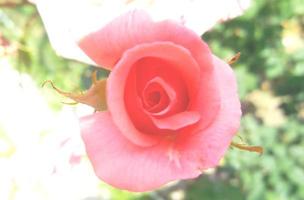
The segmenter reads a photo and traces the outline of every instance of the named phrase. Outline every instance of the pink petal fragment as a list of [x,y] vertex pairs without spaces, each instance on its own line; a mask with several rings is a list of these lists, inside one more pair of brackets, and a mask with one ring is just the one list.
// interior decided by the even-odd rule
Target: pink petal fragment
[[[221,104],[221,98],[220,93],[221,87],[218,79],[221,79],[221,77],[217,77],[217,73],[215,72],[209,73],[211,74],[206,74],[205,72],[201,72],[201,81],[199,89],[198,89],[196,98],[192,100],[189,110],[198,111],[201,115],[201,119],[199,125],[200,129],[204,129],[208,127],[215,119],[219,111]],[[214,72],[216,69],[216,65],[218,65],[218,63],[214,63],[214,60],[213,62],[214,68]]]
[[218,164],[220,160],[224,155],[230,144],[233,137],[236,133],[238,129],[240,124],[241,110],[239,98],[237,92],[237,86],[236,79],[232,70],[230,66],[226,63],[215,56],[213,56],[213,61],[215,66],[215,70],[216,78],[218,82],[220,91],[221,101],[220,108],[218,113],[216,117],[213,121],[207,128],[203,129],[196,134],[192,137],[188,137],[186,132],[183,139],[190,139],[185,143],[191,144],[190,149],[201,152],[200,159],[200,164],[199,168],[203,170],[209,168],[214,167]]
[[152,22],[149,16],[145,12],[141,11],[132,11],[117,18],[98,31],[89,35],[82,39],[79,43],[80,48],[92,59],[98,64],[103,67],[111,69],[122,55],[124,51],[137,45],[140,41],[144,41],[148,32],[151,31]]
[[189,50],[193,56],[198,61],[205,70],[212,69],[211,62],[210,51],[208,47],[197,34],[180,24],[169,21],[163,21],[155,24],[144,11],[135,10],[126,13],[115,19],[104,27],[99,30],[88,35],[80,40],[79,43],[80,48],[93,60],[99,65],[108,69],[112,69],[125,51],[137,45],[147,43],[165,41],[172,42]]
[[176,179],[193,178],[200,174],[199,170],[195,170],[195,165],[191,162],[182,162],[191,157],[179,155],[179,151],[176,147],[175,149],[167,140],[153,147],[144,148],[133,144],[123,136],[112,121],[110,114],[107,112],[99,112],[81,119],[82,136],[84,141],[87,153],[93,165],[95,172],[100,179],[113,186],[119,188],[138,192],[152,190],[166,183]]
[[181,112],[168,117],[162,118],[160,118],[152,117],[152,120],[157,127],[161,129],[176,130],[180,129],[184,127],[189,126],[194,124],[200,120],[200,115],[198,112],[190,111],[184,111],[186,112]]

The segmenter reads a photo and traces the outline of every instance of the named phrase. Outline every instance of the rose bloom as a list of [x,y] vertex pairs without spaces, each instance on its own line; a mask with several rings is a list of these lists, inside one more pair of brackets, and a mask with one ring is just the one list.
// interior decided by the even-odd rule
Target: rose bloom
[[117,18],[103,28],[86,36],[79,41],[80,48],[95,62],[100,66],[111,70],[106,87],[106,95],[108,110],[98,112],[81,118],[81,129],[88,156],[91,161],[96,174],[100,179],[118,188],[134,191],[145,191],[154,189],[173,180],[194,178],[198,176],[205,170],[216,166],[229,146],[239,126],[241,113],[236,81],[233,71],[226,62],[213,55],[208,46],[196,33],[188,29],[184,25],[168,20],[154,23],[144,11],[135,10],[127,13]]

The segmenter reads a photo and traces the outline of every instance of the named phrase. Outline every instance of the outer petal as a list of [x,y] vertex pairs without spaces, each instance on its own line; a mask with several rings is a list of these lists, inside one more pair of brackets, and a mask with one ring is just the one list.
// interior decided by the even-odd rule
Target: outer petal
[[201,41],[200,37],[191,30],[186,28],[181,24],[170,21],[163,21],[155,24],[144,11],[135,10],[120,16],[98,31],[90,34],[82,39],[79,43],[79,45],[86,54],[99,65],[110,69],[114,67],[116,63],[121,57],[126,50],[140,44],[145,43],[165,41],[174,43],[180,45],[189,50],[202,67],[211,69],[210,60],[211,62],[210,52],[208,47],[205,43]]
[[82,136],[85,143],[87,153],[93,165],[95,172],[99,178],[116,187],[133,191],[145,191],[154,189],[172,180],[183,178],[193,178],[200,174],[199,170],[194,170],[190,163],[185,163],[185,167],[180,163],[177,164],[174,159],[174,151],[170,151],[172,146],[168,142],[164,142],[153,147],[145,148],[134,145],[120,133],[118,129],[112,121],[110,114],[107,112],[100,112],[81,119]]
[[216,79],[219,85],[221,100],[221,106],[217,116],[212,123],[207,128],[202,130],[195,134],[190,137],[187,137],[187,133],[185,133],[185,138],[190,140],[186,142],[189,146],[188,149],[197,151],[201,152],[200,160],[201,160],[200,168],[204,169],[216,166],[222,157],[229,146],[231,142],[232,138],[236,133],[240,123],[241,112],[241,108],[239,98],[237,92],[237,85],[235,77],[233,72],[229,65],[213,55],[213,60],[215,68]]

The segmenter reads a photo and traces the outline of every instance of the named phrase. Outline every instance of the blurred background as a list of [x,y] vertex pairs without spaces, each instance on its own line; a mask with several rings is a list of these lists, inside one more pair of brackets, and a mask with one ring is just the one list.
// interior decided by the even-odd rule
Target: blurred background
[[[48,87],[41,87],[44,80],[51,80],[64,91],[82,91],[88,88],[91,82],[90,77],[93,70],[93,66],[59,57],[53,50],[36,7],[26,1],[13,1],[0,0],[0,150],[0,199],[6,200],[25,199],[100,200],[104,199],[125,200],[163,200],[167,199],[178,200],[244,200],[304,200],[304,4],[302,0],[255,0],[247,11],[242,16],[216,26],[201,37],[209,43],[213,52],[221,58],[227,60],[240,51],[242,56],[233,66],[238,78],[239,92],[242,102],[243,116],[239,135],[242,139],[236,137],[235,140],[264,147],[264,155],[241,151],[237,149],[229,149],[220,166],[215,170],[210,170],[197,179],[172,183],[156,191],[144,193],[131,193],[115,189],[97,180],[85,155],[78,128],[78,116],[91,112],[86,106],[80,105],[74,106],[66,105],[69,101],[61,97]],[[106,77],[108,72],[100,70],[99,77]]]

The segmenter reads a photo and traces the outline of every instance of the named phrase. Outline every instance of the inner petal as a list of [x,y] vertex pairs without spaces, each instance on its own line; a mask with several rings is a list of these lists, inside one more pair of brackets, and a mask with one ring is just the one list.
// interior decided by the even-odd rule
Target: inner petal
[[143,104],[146,110],[150,112],[154,112],[157,110],[162,110],[166,107],[168,106],[169,100],[168,96],[162,87],[158,83],[154,82],[152,82],[146,86],[141,97],[143,102]]
[[188,107],[189,103],[189,95],[187,86],[179,71],[174,68],[173,63],[158,58],[152,57],[147,57],[138,61],[135,65],[136,71],[137,89],[138,95],[143,97],[143,104],[147,105],[147,90],[157,90],[160,95],[160,100],[158,104],[153,104],[153,107],[145,106],[146,110],[153,116],[168,116],[175,113],[184,111]]
[[159,77],[155,77],[147,83],[147,84],[143,91],[142,97],[146,111],[153,115],[158,116],[160,116],[165,114],[170,111],[171,108],[175,106],[177,101],[176,97],[176,93],[172,87],[161,78]]
[[176,130],[183,128],[187,126],[192,125],[196,123],[200,120],[200,115],[198,112],[192,111],[184,111],[186,112],[181,112],[177,114],[167,117],[159,119],[160,118],[153,117],[152,120],[155,125],[159,128],[161,129]]
[[159,91],[152,91],[154,92],[150,92],[148,95],[147,100],[148,104],[150,107],[153,106],[157,105],[159,103],[162,96],[161,97],[161,92]]

